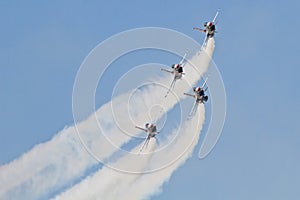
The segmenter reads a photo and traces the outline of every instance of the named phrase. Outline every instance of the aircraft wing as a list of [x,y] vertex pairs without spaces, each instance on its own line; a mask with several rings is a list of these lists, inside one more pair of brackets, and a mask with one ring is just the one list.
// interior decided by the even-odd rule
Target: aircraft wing
[[181,61],[180,62],[181,67],[186,57],[187,53],[188,52],[186,52],[183,57]]
[[143,131],[148,132],[147,129],[142,128],[137,126],[134,127]]
[[204,29],[203,29],[195,27],[196,28],[192,28],[195,30],[199,30],[197,31],[204,32],[205,34],[206,30]]
[[[207,82],[207,81],[209,77],[206,77],[205,81],[204,82],[201,87],[201,88],[206,91],[208,89]],[[206,85],[206,88],[205,87]],[[204,88],[205,88],[205,89],[204,89]]]
[[190,94],[186,93],[183,94],[189,96],[190,96],[194,98],[195,98],[195,95]]
[[206,81],[202,84],[201,88],[204,88],[205,84],[206,85],[208,78],[208,77],[204,80]]
[[143,149],[147,148],[147,147],[149,143],[150,139],[149,134],[145,139],[143,144],[140,150],[140,153]]
[[164,69],[162,67],[161,71],[163,71],[168,72],[173,74],[174,72],[170,70]]
[[215,23],[215,22],[219,13],[220,9],[218,9],[216,14],[212,22],[213,22],[214,25]]
[[147,143],[148,139],[147,137],[143,143],[142,147],[140,148],[140,152],[143,150]]
[[206,47],[208,40],[209,39],[207,35],[206,35],[202,45],[201,48],[202,50],[205,46]]

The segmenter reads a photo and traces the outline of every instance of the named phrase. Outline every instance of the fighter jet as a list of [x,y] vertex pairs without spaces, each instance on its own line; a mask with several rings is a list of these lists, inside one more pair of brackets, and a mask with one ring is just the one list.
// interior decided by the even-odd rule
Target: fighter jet
[[206,92],[208,88],[206,82],[207,84],[208,76],[205,81],[201,87],[193,87],[194,94],[184,93],[184,95],[190,96],[196,99],[193,107],[189,115],[191,116],[195,114],[197,110],[197,108],[199,104],[199,103],[203,103],[203,104],[208,101],[208,96],[204,94],[206,93],[204,92]]
[[192,29],[197,30],[198,30],[198,31],[206,33],[206,36],[203,44],[202,47],[205,47],[207,44],[208,39],[213,37],[216,32],[216,26],[215,28],[216,22],[216,20],[219,13],[219,10],[218,10],[213,20],[209,22],[205,22],[204,25],[204,29],[198,28],[196,27]]
[[185,58],[187,54],[188,53],[185,53],[182,59],[179,64],[174,64],[171,66],[172,70],[170,70],[162,68],[161,70],[169,73],[174,74],[174,76],[173,81],[172,81],[170,86],[165,97],[167,97],[169,93],[175,86],[176,80],[178,80],[182,78],[182,75],[186,74],[183,72],[183,68],[185,64],[185,62],[184,64]]
[[141,151],[148,146],[150,139],[155,137],[159,132],[157,130],[157,126],[152,123],[146,123],[145,126],[145,128],[139,127],[140,126],[135,126],[135,128],[145,131],[147,134],[147,136],[140,150]]

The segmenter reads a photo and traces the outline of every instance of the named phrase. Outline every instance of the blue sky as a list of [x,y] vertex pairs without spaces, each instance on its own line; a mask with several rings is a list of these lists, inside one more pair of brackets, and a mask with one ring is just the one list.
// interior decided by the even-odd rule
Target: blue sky
[[170,28],[184,33],[202,43],[203,35],[191,29],[195,26],[202,26],[203,22],[212,18],[217,8],[221,8],[217,30],[214,60],[223,76],[227,95],[227,116],[222,136],[211,154],[203,160],[197,158],[198,147],[191,159],[173,175],[169,183],[164,185],[162,193],[152,199],[182,199],[187,196],[191,199],[295,199],[300,195],[298,188],[300,184],[300,145],[300,130],[298,113],[300,113],[299,72],[299,40],[297,36],[300,29],[297,12],[300,6],[297,1],[284,1],[280,2],[268,1],[188,1],[154,1],[69,1],[51,1],[47,2],[33,1],[28,2],[0,1],[1,42],[0,53],[0,83],[1,95],[0,118],[1,122],[0,131],[0,163],[4,164],[18,157],[23,153],[31,149],[34,145],[48,140],[66,125],[72,125],[72,91],[76,73],[83,60],[96,45],[116,33],[133,28],[151,26]]

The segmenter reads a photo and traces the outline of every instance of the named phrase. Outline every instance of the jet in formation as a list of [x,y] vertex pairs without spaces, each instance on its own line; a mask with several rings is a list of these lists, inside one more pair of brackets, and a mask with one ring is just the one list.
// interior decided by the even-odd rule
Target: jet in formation
[[138,129],[139,129],[147,133],[147,137],[146,137],[144,142],[140,150],[141,152],[144,149],[146,149],[149,143],[150,139],[155,137],[159,132],[158,133],[157,128],[155,124],[153,123],[146,123],[144,127],[144,128],[137,126],[134,127]]
[[198,30],[198,31],[206,33],[206,36],[204,41],[202,47],[205,47],[207,45],[208,39],[214,37],[214,36],[216,32],[216,22],[217,24],[216,20],[219,13],[219,9],[216,14],[215,15],[215,16],[212,21],[206,22],[204,24],[204,29],[196,27],[192,29],[197,30]]
[[189,115],[192,116],[196,113],[198,106],[201,102],[203,104],[207,102],[208,100],[208,96],[204,93],[206,92],[208,88],[207,84],[208,76],[202,86],[198,87],[193,87],[194,94],[185,93],[183,94],[194,98],[195,98],[195,102]]
[[[193,87],[193,90],[194,94],[186,93],[183,94],[196,99],[193,106],[189,114],[189,118],[190,117],[194,116],[197,110],[199,104],[204,104],[208,101],[208,97],[206,94],[206,92],[208,88],[207,83],[208,77],[207,77],[202,85],[203,86]],[[174,75],[170,86],[165,96],[165,99],[173,88],[174,89],[176,81],[182,79],[183,75],[185,75],[184,70],[183,70],[186,63],[186,61],[185,61],[187,53],[185,53],[181,60],[178,64],[174,64],[172,65],[170,70],[162,68],[161,70],[165,72],[167,72]],[[212,21],[206,22],[204,24],[204,29],[198,28],[194,28],[192,29],[197,30],[206,34],[202,47],[206,47],[208,40],[214,36],[216,32],[216,20],[219,14],[219,10],[218,10],[214,17]],[[155,138],[158,133],[156,125],[153,123],[146,123],[144,128],[137,126],[134,127],[147,133],[147,136],[140,150],[146,149],[148,145],[151,138]]]
[[174,89],[176,81],[182,78],[182,77],[185,73],[184,74],[183,68],[186,63],[185,61],[184,63],[187,53],[185,53],[181,61],[177,64],[173,64],[171,67],[172,68],[171,70],[162,68],[161,70],[172,74],[174,75],[173,79],[169,88],[165,96],[166,97],[167,97],[171,90]]

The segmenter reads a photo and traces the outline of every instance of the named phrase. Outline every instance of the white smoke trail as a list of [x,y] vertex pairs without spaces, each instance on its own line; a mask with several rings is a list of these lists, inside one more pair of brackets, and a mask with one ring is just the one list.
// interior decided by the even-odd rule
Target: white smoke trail
[[[85,170],[97,163],[87,152],[83,147],[79,139],[74,127],[70,127],[57,134],[51,141],[37,145],[29,152],[25,154],[20,158],[7,165],[1,166],[0,171],[0,184],[1,188],[0,195],[0,199],[37,199],[45,197],[58,189],[63,187],[70,182],[83,175]],[[105,136],[99,133],[99,129],[94,121],[94,118],[90,118],[80,123],[76,128],[85,135],[81,135],[87,143],[89,148],[94,152],[101,152],[100,158],[104,159],[110,156],[115,150],[106,140]],[[115,124],[111,109],[111,101],[100,108],[96,113],[100,122],[111,140],[118,146],[120,146],[131,138],[122,133]],[[147,101],[145,101],[146,97],[142,98],[145,92],[141,91],[140,96],[144,103],[139,103],[132,112],[140,111],[135,117],[146,122],[148,119],[147,109],[152,103],[157,104],[158,99],[147,97]],[[130,93],[127,93],[113,100],[116,101],[116,112],[121,113],[126,113],[123,109],[127,107],[127,100]],[[139,131],[134,128],[134,124],[128,122],[128,118],[118,118],[125,120],[119,121],[122,127],[128,129],[133,134],[138,135]],[[156,89],[149,86],[154,92]],[[173,97],[173,101],[176,101]]]
[[[22,195],[24,195],[24,199],[34,199],[33,197],[39,196],[48,188],[58,185],[71,177],[77,176],[78,173],[83,173],[85,167],[82,163],[96,163],[86,152],[82,150],[79,140],[75,133],[74,127],[70,128],[67,128],[58,133],[53,139],[48,142],[37,145],[29,152],[21,156],[21,157],[7,165],[1,166],[0,171],[0,199],[22,199]],[[72,168],[76,164],[76,169]]]
[[[122,188],[126,187],[134,182],[140,175],[138,174],[123,173],[119,172],[107,167],[103,167],[101,170],[92,176],[90,176],[85,179],[79,184],[76,185],[71,189],[61,195],[56,197],[55,199],[66,199],[64,200],[71,199],[69,200],[78,199],[110,199],[110,196],[114,194],[118,194]],[[124,166],[125,165],[130,166],[135,168],[138,167],[141,171],[146,168],[153,154],[152,153],[156,147],[155,139],[150,139],[148,147],[143,153],[147,154],[140,157],[139,158],[138,162],[132,157],[125,156],[118,160],[117,163]],[[131,152],[136,152],[140,149],[137,147]]]
[[[78,138],[74,127],[70,127],[57,134],[53,139],[48,142],[37,145],[30,151],[14,161],[6,165],[0,167],[0,199],[36,199],[44,197],[48,194],[56,191],[82,176],[87,169],[97,163],[83,148]],[[80,131],[85,133],[83,136],[89,147],[96,155],[102,159],[109,157],[116,150],[104,142],[107,140],[102,134],[99,134],[98,128],[93,118],[90,118],[80,123],[77,127]],[[100,122],[105,128],[105,134],[114,142],[116,146],[120,146],[129,140],[130,137],[120,133],[119,129],[114,122],[114,118],[110,109],[111,101],[100,108],[96,113]],[[207,51],[208,55],[195,56],[189,61],[198,67],[197,71],[188,63],[185,67],[186,74],[189,74],[189,80],[190,84],[195,84],[207,68],[213,51],[214,45],[212,40],[210,47]],[[142,113],[148,113],[146,109],[152,104],[160,104],[162,93],[161,89],[153,88],[149,87],[153,98],[149,100],[148,92],[141,93],[141,98],[144,102],[135,108],[141,114],[134,116],[139,120],[144,122],[149,118]],[[113,100],[119,102],[114,105],[119,105],[116,109],[116,113],[127,113],[121,110],[128,102],[123,100],[128,98],[129,92],[120,97]],[[121,127],[130,131],[134,134],[139,134],[127,120],[126,116],[120,123]],[[169,97],[165,104],[165,110],[171,109],[178,101],[174,98]],[[187,91],[191,85],[184,83],[175,85],[175,91]],[[164,84],[169,84],[170,79],[162,79],[157,81]],[[102,152],[98,156],[97,152]],[[180,98],[184,97],[180,94]],[[162,117],[158,115],[157,118]]]
[[[171,150],[160,154],[165,156],[161,157],[158,156],[153,158],[154,163],[155,162],[163,160],[167,162],[169,158],[174,158],[169,155],[171,154],[175,154],[183,150],[177,146],[186,147],[186,142],[191,141],[191,133],[196,133],[195,138],[191,145],[180,159],[179,159],[171,166],[158,172],[162,178],[155,176],[156,181],[152,181],[149,185],[153,185],[153,189],[149,189],[148,191],[140,190],[144,192],[136,192],[135,188],[132,192],[137,194],[132,198],[126,198],[127,192],[122,196],[118,196],[120,193],[120,191],[126,191],[131,188],[128,188],[128,184],[124,184],[120,181],[116,182],[118,185],[118,191],[115,185],[106,184],[107,179],[103,179],[103,176],[107,177],[105,174],[106,168],[99,171],[92,176],[70,189],[66,192],[56,197],[56,199],[121,199],[141,199],[137,197],[139,197],[154,193],[161,184],[168,179],[171,175],[180,165],[184,163],[191,154],[194,148],[197,143],[204,119],[204,108],[202,104],[197,110],[200,110],[201,116],[200,120],[195,117],[185,123],[182,130],[179,134],[178,138],[172,147],[176,147],[177,148],[167,148]],[[214,44],[213,40],[209,40],[210,42],[208,43],[207,52],[209,56],[204,59],[200,55],[197,60],[197,55],[190,60],[195,64],[196,63],[202,67],[203,71],[206,71],[214,50]],[[131,179],[130,176],[134,176],[136,179],[136,175],[127,174],[125,175],[116,171],[115,174],[110,176],[109,181],[113,181],[114,177],[116,180],[122,180],[126,182]],[[179,94],[180,98],[183,98],[182,93],[187,90],[182,83],[181,85],[177,86],[177,94]],[[142,178],[147,177],[145,178],[151,179],[156,173],[152,173],[154,174],[143,175]],[[104,187],[108,189],[105,191],[98,188]],[[120,176],[124,178],[117,178],[115,178]],[[199,59],[200,56],[203,60]],[[160,174],[164,172],[164,175]],[[94,189],[89,189],[92,187]],[[77,195],[80,193],[82,195]],[[191,79],[193,80],[193,76]]]
[[[186,121],[181,128],[175,141],[168,146],[169,147],[161,152],[154,153],[150,161],[148,156],[146,160],[142,157],[134,159],[130,156],[125,156],[117,162],[121,165],[140,165],[145,168],[146,164],[149,167],[155,163],[165,163],[167,164],[172,163],[171,165],[152,173],[144,174],[132,174],[116,171],[108,168],[104,168],[75,186],[64,193],[56,197],[55,200],[92,200],[96,199],[117,200],[119,199],[132,200],[142,199],[158,192],[161,185],[168,180],[174,171],[190,157],[198,141],[204,119],[205,114],[203,105],[200,105],[196,114],[194,117]],[[169,160],[175,157],[174,155],[181,155],[175,160]],[[174,130],[173,134],[177,134],[177,130]]]
[[[168,181],[173,173],[182,165],[184,164],[189,157],[191,157],[193,151],[196,146],[199,139],[203,124],[204,120],[205,112],[203,104],[198,107],[198,117],[195,116],[191,119],[185,122],[182,128],[175,143],[168,148],[166,152],[154,156],[149,164],[150,165],[156,162],[160,162],[161,159],[168,159],[173,154],[175,154],[183,150],[179,147],[183,146],[187,146],[187,144],[190,144],[182,156],[171,165],[156,172],[145,174],[138,179],[131,185],[129,185],[125,188],[123,193],[117,194],[119,195],[110,199],[114,199],[135,200],[142,199],[149,199],[151,195],[157,194],[161,192],[161,188],[164,182]],[[195,137],[192,139],[190,138]]]

